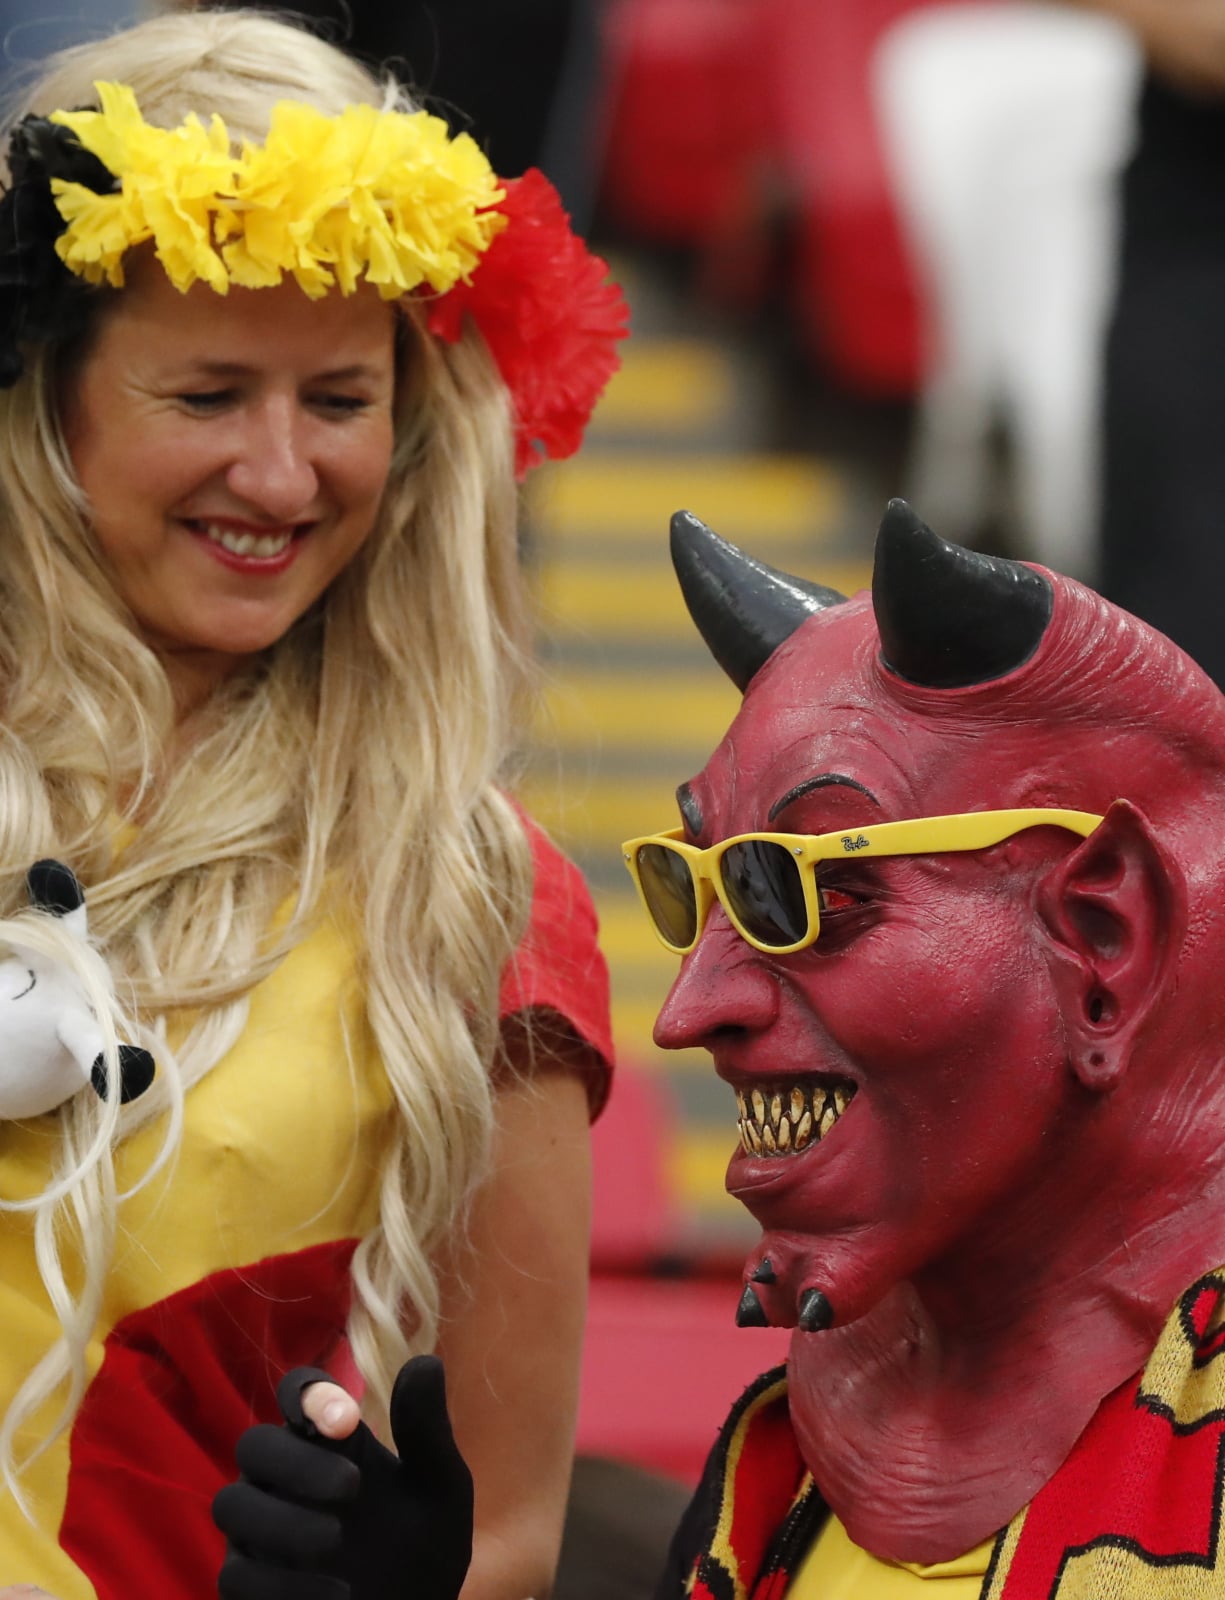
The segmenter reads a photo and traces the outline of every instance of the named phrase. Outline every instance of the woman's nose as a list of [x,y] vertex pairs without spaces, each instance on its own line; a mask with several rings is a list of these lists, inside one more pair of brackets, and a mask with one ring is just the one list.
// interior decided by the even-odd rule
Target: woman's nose
[[280,396],[267,398],[246,412],[242,420],[243,433],[238,450],[226,473],[227,487],[269,523],[287,524],[314,515],[320,480],[310,445],[312,419],[303,415],[296,399]]
[[731,1029],[760,1033],[778,1018],[778,984],[764,957],[739,936],[719,907],[714,907],[698,944],[686,959],[660,1011],[654,1029],[655,1043],[666,1050],[707,1046],[718,1032]]

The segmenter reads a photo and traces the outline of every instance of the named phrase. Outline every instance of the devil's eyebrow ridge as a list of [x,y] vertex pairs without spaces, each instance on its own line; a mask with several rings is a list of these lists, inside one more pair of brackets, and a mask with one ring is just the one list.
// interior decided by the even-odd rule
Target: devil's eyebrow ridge
[[851,777],[836,773],[823,773],[803,781],[785,794],[772,806],[768,814],[768,820],[772,822],[786,807],[804,795],[815,789],[832,785],[840,785],[849,787],[861,793],[878,805],[880,803],[875,795],[861,783]]

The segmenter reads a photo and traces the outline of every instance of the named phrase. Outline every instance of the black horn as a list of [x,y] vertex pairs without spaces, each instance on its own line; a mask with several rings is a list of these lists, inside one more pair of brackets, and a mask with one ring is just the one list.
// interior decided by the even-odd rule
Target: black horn
[[1019,562],[988,556],[946,542],[924,524],[905,501],[894,499],[886,510],[876,541],[872,593],[884,664],[899,676],[919,685],[948,689],[990,682],[1021,666],[1035,653],[1051,618],[1054,594],[1046,577]]
[[671,555],[683,595],[692,618],[715,659],[742,692],[773,651],[812,615],[846,600],[838,591],[791,576],[752,558],[715,533],[691,512],[679,511],[671,518]]

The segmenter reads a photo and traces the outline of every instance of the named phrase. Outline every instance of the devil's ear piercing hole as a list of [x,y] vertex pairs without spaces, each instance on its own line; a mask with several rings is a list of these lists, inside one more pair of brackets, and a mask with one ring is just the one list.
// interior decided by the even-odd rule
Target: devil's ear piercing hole
[[1095,994],[1088,1000],[1087,1013],[1089,1021],[1094,1024],[1098,1024],[1106,1019],[1107,1009],[1107,1002],[1101,994]]

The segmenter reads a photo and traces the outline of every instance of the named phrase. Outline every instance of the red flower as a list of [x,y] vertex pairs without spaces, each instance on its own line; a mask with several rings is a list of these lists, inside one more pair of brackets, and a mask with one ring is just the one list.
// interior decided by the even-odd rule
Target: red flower
[[559,460],[576,452],[595,404],[621,361],[614,346],[628,331],[628,310],[619,287],[609,279],[607,263],[590,252],[571,227],[556,190],[542,173],[533,168],[517,180],[505,180],[506,197],[497,208],[509,218],[507,227],[494,239],[468,283],[460,283],[429,306],[429,331],[451,343],[460,337],[465,315],[470,315],[486,341],[512,397],[516,421],[516,472],[520,479],[546,456]]

